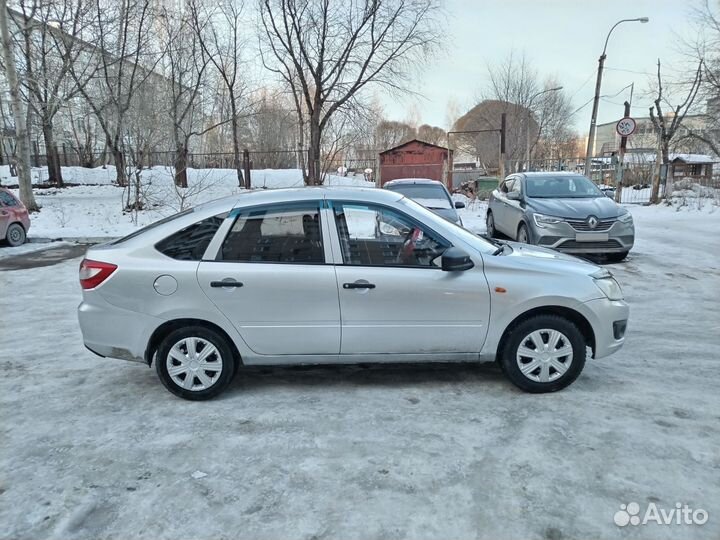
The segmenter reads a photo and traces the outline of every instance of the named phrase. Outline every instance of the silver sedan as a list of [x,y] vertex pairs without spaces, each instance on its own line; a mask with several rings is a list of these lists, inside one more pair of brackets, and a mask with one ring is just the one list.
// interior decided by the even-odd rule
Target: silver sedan
[[602,255],[613,262],[622,261],[633,247],[635,234],[632,214],[606,196],[587,178],[576,173],[556,172],[530,172],[510,175],[490,196],[486,218],[488,234],[492,237],[499,233],[517,241],[556,249],[573,254]]
[[588,346],[597,359],[621,349],[629,311],[618,284],[607,270],[557,252],[513,243],[491,243],[451,223],[409,199],[389,190],[307,188],[252,192],[209,203],[167,218],[117,241],[90,249],[79,270],[84,299],[77,310],[85,346],[100,356],[153,364],[162,383],[173,393],[186,399],[207,399],[223,391],[243,365],[314,364],[438,361],[498,361],[509,380],[528,392],[552,392],[566,387],[582,373]]

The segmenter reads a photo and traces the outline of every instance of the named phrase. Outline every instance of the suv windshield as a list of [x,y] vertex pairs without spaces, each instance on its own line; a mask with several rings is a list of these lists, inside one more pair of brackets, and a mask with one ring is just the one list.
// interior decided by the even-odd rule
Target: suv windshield
[[582,176],[543,176],[541,177],[530,177],[526,178],[526,196],[536,198],[591,198],[604,196],[592,181]]
[[419,203],[427,208],[436,209],[452,209],[451,201],[442,185],[426,184],[400,184],[395,185],[387,186],[387,189],[401,194]]

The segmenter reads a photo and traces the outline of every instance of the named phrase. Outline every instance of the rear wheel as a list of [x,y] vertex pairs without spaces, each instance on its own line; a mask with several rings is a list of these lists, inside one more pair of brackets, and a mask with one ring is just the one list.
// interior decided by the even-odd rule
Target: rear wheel
[[528,230],[525,224],[523,223],[519,225],[517,236],[517,241],[521,243],[529,243],[529,237]]
[[486,233],[489,238],[494,238],[497,234],[495,229],[494,222],[494,218],[492,212],[488,212],[486,218]]
[[20,246],[25,243],[26,239],[26,233],[24,228],[18,223],[12,223],[8,228],[6,234],[6,240],[8,244],[12,247]]
[[158,349],[155,362],[157,374],[165,387],[174,394],[185,399],[194,400],[205,400],[217,396],[228,386],[234,376],[236,364],[231,348],[225,339],[213,330],[199,326],[192,326],[175,330],[163,339]]
[[586,343],[580,330],[569,320],[553,315],[538,315],[520,323],[511,332],[507,339],[500,361],[504,372],[513,384],[525,391],[533,393],[544,393],[560,390],[571,384],[580,374],[586,361]]

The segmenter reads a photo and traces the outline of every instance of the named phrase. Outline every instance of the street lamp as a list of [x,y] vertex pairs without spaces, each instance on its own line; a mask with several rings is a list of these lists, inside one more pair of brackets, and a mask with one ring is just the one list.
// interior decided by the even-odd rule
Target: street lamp
[[645,23],[649,22],[649,17],[639,17],[641,18],[626,19],[620,20],[612,26],[606,38],[603,50],[598,62],[598,69],[593,106],[588,139],[585,164],[585,175],[589,176],[591,172],[591,165],[592,155],[594,151],[594,142],[597,114],[599,102],[603,68],[606,57],[606,50],[610,36],[615,28],[619,25],[625,22],[636,22]]
[[558,87],[552,88],[541,91],[533,95],[528,101],[526,112],[526,171],[528,171],[530,167],[530,131],[531,109],[533,101],[538,97],[544,94],[556,91],[563,90],[563,85]]

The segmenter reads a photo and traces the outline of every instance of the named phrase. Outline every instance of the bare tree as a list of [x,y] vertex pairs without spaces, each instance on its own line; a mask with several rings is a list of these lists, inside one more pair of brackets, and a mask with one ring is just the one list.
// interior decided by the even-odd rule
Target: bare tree
[[221,81],[229,106],[229,115],[232,132],[234,167],[236,171],[239,186],[250,188],[249,179],[243,181],[239,126],[241,115],[245,112],[243,102],[248,89],[243,74],[244,65],[242,54],[245,43],[243,35],[243,15],[244,5],[241,0],[231,0],[216,3],[212,2],[204,3],[200,0],[192,0],[189,5],[194,30],[199,44]]
[[439,127],[426,124],[421,124],[417,130],[417,138],[422,141],[432,144],[439,145],[445,145],[447,142],[447,135],[445,130]]
[[376,133],[377,148],[382,151],[389,149],[415,138],[417,134],[416,129],[407,123],[403,122],[388,120],[382,120],[377,124]]
[[[675,106],[671,106],[663,92],[663,82],[661,74],[661,63],[658,58],[657,67],[657,96],[652,107],[649,107],[650,119],[658,134],[658,141],[661,160],[656,161],[666,166],[669,162],[670,146],[679,131],[688,112],[693,106],[702,83],[703,65],[703,59],[700,60],[693,79],[682,102]],[[651,196],[651,203],[656,204],[659,200],[659,191],[660,181],[659,174],[654,178]],[[664,111],[663,106],[668,106],[671,110],[670,115]]]
[[152,77],[158,77],[153,71],[160,58],[151,47],[151,28],[153,17],[151,0],[121,0],[116,3],[107,3],[102,0],[94,0],[92,8],[92,35],[85,36],[92,39],[92,44],[83,48],[93,63],[94,69],[88,70],[84,63],[74,62],[70,71],[78,89],[92,109],[105,136],[105,143],[113,158],[116,169],[116,180],[118,185],[125,186],[127,182],[125,152],[126,117],[133,103],[133,99],[139,89]]
[[10,12],[20,30],[17,36],[16,45],[22,52],[24,60],[24,70],[21,77],[26,94],[26,100],[39,124],[43,135],[48,171],[48,181],[62,188],[63,182],[59,153],[55,138],[54,120],[57,114],[79,91],[70,74],[71,66],[78,61],[82,50],[79,39],[87,20],[87,7],[82,0],[56,0],[49,2],[34,0],[20,0],[18,12]]
[[404,91],[408,78],[408,69],[439,44],[442,30],[436,17],[438,10],[435,0],[363,0],[347,3],[324,0],[260,0],[260,17],[264,35],[263,59],[265,66],[280,77],[292,92],[300,126],[308,124],[309,144],[305,181],[309,184],[320,184],[323,133],[335,113],[351,106],[353,97],[371,84],[397,91]]
[[203,104],[201,100],[206,82],[205,75],[210,59],[200,42],[200,34],[196,32],[194,22],[204,27],[206,21],[197,19],[191,15],[201,16],[196,12],[182,12],[162,7],[159,16],[159,36],[162,58],[160,66],[168,81],[167,109],[170,121],[174,148],[174,181],[177,187],[188,188],[187,170],[190,142],[192,137],[203,135],[230,120],[227,119],[208,124],[204,123]]
[[20,93],[20,86],[17,74],[14,47],[8,24],[9,12],[6,0],[0,0],[0,34],[6,75],[8,80],[10,99],[14,119],[16,143],[18,156],[16,160],[18,172],[19,193],[21,200],[30,212],[39,212],[39,207],[35,200],[32,188],[30,165],[30,153],[28,135],[26,125],[26,112],[23,108]]

